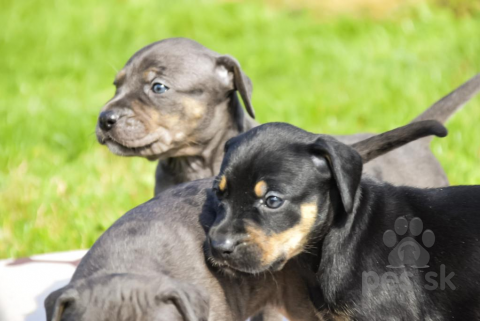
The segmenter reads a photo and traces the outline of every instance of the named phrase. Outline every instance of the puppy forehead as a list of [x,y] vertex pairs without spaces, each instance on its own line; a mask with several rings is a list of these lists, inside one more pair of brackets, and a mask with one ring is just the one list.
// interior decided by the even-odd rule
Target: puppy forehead
[[260,157],[248,159],[247,163],[237,162],[226,168],[227,175],[230,186],[240,194],[237,195],[244,195],[245,193],[252,194],[257,198],[261,198],[265,196],[267,192],[274,191],[292,196],[294,195],[301,194],[306,186],[310,186],[316,177],[312,171],[314,167],[313,161],[309,157],[295,158],[283,158],[275,156],[276,157]]
[[143,83],[148,83],[152,81],[157,77],[167,85],[174,88],[179,91],[191,89],[194,86],[203,86],[207,89],[214,85],[218,77],[214,77],[215,73],[216,59],[220,55],[214,52],[194,41],[182,38],[174,38],[164,40],[150,45],[143,48],[133,55],[126,64],[128,82],[136,83],[139,81]]
[[[285,168],[282,166],[277,170],[270,168],[270,163],[264,164],[259,170],[257,167],[245,168],[241,170],[234,170],[227,173],[228,181],[232,197],[238,197],[243,198],[253,196],[258,199],[265,197],[268,192],[277,192],[291,197],[303,193],[304,186],[308,186],[309,182],[308,178],[308,173],[304,165],[302,169],[297,169],[296,165],[303,166],[297,162],[291,162],[291,166]],[[278,163],[271,166],[279,166]]]
[[268,123],[256,127],[236,137],[229,142],[229,147],[226,152],[233,155],[238,154],[260,155],[267,156],[273,154],[280,154],[288,150],[292,151],[296,147],[310,143],[314,141],[317,135],[310,133],[292,125],[284,123]]
[[162,72],[189,73],[193,71],[204,71],[211,70],[213,73],[212,63],[214,60],[214,55],[206,53],[205,50],[201,50],[201,48],[186,50],[182,48],[172,47],[171,46],[167,47],[157,45],[133,57],[127,64],[132,66],[138,70],[143,71],[153,67],[162,68]]
[[[246,145],[231,152],[230,157],[226,158],[225,168],[225,172],[229,173],[231,177],[240,180],[244,180],[248,177],[251,178],[248,183],[259,184],[258,188],[265,188],[261,185],[270,185],[270,181],[285,175],[296,174],[309,159],[306,154],[295,150],[296,145],[284,144],[280,147],[275,145],[265,146],[260,145],[254,146],[250,145]],[[265,183],[260,183],[262,179]]]
[[153,80],[155,77],[165,75],[167,69],[168,68],[160,64],[155,65],[154,63],[154,66],[150,66],[146,68],[145,69],[142,73],[143,79],[145,82],[149,82]]

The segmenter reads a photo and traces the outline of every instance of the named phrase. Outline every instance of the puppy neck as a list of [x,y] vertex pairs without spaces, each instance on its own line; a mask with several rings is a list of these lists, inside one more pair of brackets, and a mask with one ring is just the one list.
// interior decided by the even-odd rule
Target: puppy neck
[[[315,285],[320,287],[324,302],[332,311],[341,310],[342,306],[336,306],[340,295],[345,288],[357,288],[351,282],[357,282],[356,277],[358,276],[359,262],[364,259],[358,257],[360,253],[364,253],[364,245],[361,241],[369,237],[371,230],[369,228],[378,217],[378,203],[385,199],[384,194],[386,189],[395,188],[387,183],[381,183],[368,179],[362,179],[356,198],[354,210],[351,214],[347,214],[343,220],[338,220],[333,223],[322,242],[322,246],[319,261],[318,269],[315,273]],[[316,308],[322,310],[325,306]],[[379,242],[382,242],[381,237]]]
[[[310,235],[309,239],[308,250],[303,252],[298,259],[299,263],[307,270],[316,275],[321,269],[322,260],[331,252],[335,253],[336,249],[330,250],[332,243],[337,247],[343,245],[351,232],[362,198],[362,186],[360,185],[355,197],[353,213],[348,214],[345,210],[340,195],[337,189],[333,187],[330,190],[328,199],[325,200],[323,208],[319,208],[319,214],[325,217],[324,222],[320,225],[316,226]],[[312,274],[311,278],[315,279]]]

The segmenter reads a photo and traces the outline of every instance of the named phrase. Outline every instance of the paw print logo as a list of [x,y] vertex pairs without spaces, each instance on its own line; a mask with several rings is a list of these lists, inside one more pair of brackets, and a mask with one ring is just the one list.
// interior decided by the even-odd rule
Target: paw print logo
[[387,230],[383,236],[383,241],[386,246],[395,248],[390,253],[388,259],[390,265],[386,267],[397,268],[408,266],[416,268],[426,268],[430,259],[430,256],[426,249],[411,236],[406,236],[404,237],[398,242],[397,235],[401,237],[405,235],[409,229],[412,236],[418,236],[422,233],[422,243],[426,248],[430,248],[435,243],[435,237],[434,232],[428,229],[423,232],[423,223],[421,219],[417,217],[413,218],[409,223],[405,217],[400,217],[395,221],[394,230]]

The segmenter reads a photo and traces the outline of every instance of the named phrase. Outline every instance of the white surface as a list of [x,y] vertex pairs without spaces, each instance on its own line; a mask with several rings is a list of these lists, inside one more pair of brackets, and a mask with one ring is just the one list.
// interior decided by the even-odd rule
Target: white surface
[[48,254],[33,256],[26,260],[3,260],[0,261],[0,321],[45,321],[45,315],[43,304],[46,297],[53,291],[67,284],[74,272],[76,267],[74,264],[84,256],[87,250],[79,250],[77,251],[65,252]]

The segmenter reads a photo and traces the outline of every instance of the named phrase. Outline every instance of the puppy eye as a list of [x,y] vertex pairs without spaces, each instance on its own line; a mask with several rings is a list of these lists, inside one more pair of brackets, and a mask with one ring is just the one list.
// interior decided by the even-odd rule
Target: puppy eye
[[157,82],[152,85],[152,90],[153,92],[158,94],[165,93],[169,88],[163,84],[158,82]]
[[270,208],[274,209],[278,208],[283,205],[284,201],[280,198],[277,196],[269,196],[265,201],[266,206]]

